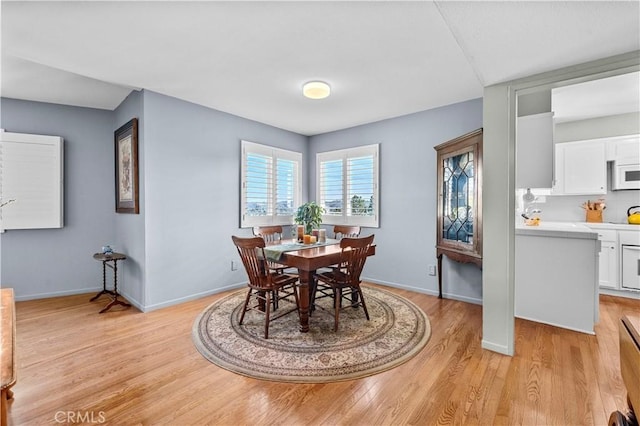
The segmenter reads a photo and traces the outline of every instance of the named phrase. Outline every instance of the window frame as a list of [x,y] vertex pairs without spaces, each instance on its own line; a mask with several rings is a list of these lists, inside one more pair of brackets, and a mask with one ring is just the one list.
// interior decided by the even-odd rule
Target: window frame
[[[279,225],[288,225],[293,223],[293,218],[295,214],[295,209],[301,204],[302,196],[302,153],[283,149],[244,140],[241,140],[240,213],[240,228],[246,228],[258,226]],[[293,196],[293,215],[277,215],[275,207],[277,203],[277,167],[273,165],[271,180],[272,184],[269,190],[268,200],[272,205],[272,214],[261,216],[250,216],[246,215],[247,198],[246,188],[247,190],[247,160],[249,154],[254,154],[269,157],[273,164],[277,164],[278,159],[293,161],[295,165],[294,170],[295,175],[293,181],[294,185]]]
[[[322,215],[323,224],[342,225],[347,225],[379,228],[379,222],[380,203],[379,190],[379,144],[372,144],[351,148],[322,152],[316,154],[316,197],[319,204],[323,202],[321,198],[323,184],[321,174],[322,170],[321,163],[328,161],[342,160],[342,196],[343,210],[342,215]],[[373,155],[373,179],[374,183],[373,194],[373,216],[349,215],[347,207],[349,202],[347,163],[350,159]]]

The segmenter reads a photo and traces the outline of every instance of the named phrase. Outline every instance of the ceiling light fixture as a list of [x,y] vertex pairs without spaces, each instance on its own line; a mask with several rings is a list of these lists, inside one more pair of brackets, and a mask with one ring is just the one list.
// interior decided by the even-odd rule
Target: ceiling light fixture
[[303,84],[303,95],[310,99],[323,99],[329,96],[331,92],[331,87],[327,83],[320,81],[311,81]]

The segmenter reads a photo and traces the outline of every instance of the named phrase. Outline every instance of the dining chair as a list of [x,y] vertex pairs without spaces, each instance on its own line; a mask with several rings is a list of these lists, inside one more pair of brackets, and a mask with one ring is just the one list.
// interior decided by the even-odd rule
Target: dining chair
[[356,308],[362,305],[367,321],[369,316],[365,301],[360,284],[360,276],[368,255],[369,250],[374,240],[374,235],[361,238],[344,237],[340,242],[341,252],[340,265],[345,265],[341,269],[335,268],[329,271],[316,273],[314,277],[315,287],[312,296],[312,305],[318,300],[326,297],[333,298],[334,312],[334,331],[338,331],[339,313],[342,307],[342,298],[347,299],[350,307]]
[[[279,224],[274,226],[261,226],[253,227],[253,235],[262,237],[266,243],[279,243],[283,238],[283,228]],[[269,267],[281,273],[285,273],[292,275],[297,275],[297,271],[295,268],[291,268],[287,266],[273,261],[269,261]],[[277,307],[277,299],[274,299],[274,307]]]
[[[268,267],[264,250],[265,242],[262,237],[244,237],[231,236],[241,258],[249,279],[248,284],[249,289],[247,294],[239,321],[239,326],[243,323],[246,312],[252,310],[265,314],[265,322],[264,337],[268,340],[269,323],[274,320],[290,313],[298,310],[298,295],[296,287],[298,276],[280,273]],[[272,318],[271,311],[272,297],[278,300],[288,299],[291,303],[291,295],[295,300],[294,308],[279,313]]]
[[333,229],[335,239],[339,240],[345,237],[357,238],[360,234],[361,230],[360,226],[353,226],[335,225]]
[[253,227],[253,234],[256,236],[261,236],[267,242],[277,242],[282,240],[283,234],[283,230],[282,226],[279,225],[275,226],[261,226]]
[[[335,225],[333,229],[334,235],[334,239],[339,240],[345,237],[354,238],[359,237],[361,230],[360,226],[353,226]],[[328,268],[335,269],[343,269],[345,265],[339,264],[335,264],[337,265],[332,265]]]

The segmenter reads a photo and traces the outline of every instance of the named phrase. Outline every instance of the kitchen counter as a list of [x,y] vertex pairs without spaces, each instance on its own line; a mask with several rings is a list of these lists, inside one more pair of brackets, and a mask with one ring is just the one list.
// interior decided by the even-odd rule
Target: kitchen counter
[[515,235],[515,317],[543,323],[594,335],[594,326],[598,319],[598,292],[599,282],[598,259],[600,244],[597,231],[579,223],[541,221],[539,226],[517,225]]
[[593,229],[602,229],[621,230],[625,230],[636,231],[640,232],[640,225],[627,224],[606,222],[600,223],[591,223],[583,222],[579,223]]
[[598,236],[597,233],[583,223],[565,222],[542,221],[536,226],[528,226],[521,223],[516,225],[516,235],[526,235],[543,237],[566,238],[589,239],[593,239],[597,240]]

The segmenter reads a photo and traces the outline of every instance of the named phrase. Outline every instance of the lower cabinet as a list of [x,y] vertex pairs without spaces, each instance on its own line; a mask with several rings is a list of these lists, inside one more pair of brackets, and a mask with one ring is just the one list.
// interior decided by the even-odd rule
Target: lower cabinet
[[608,288],[617,290],[621,287],[618,284],[618,265],[618,231],[612,230],[598,229],[598,240],[600,240],[599,270],[600,282],[600,288]]

